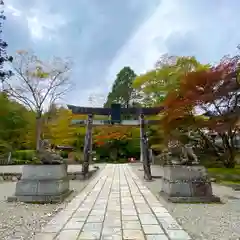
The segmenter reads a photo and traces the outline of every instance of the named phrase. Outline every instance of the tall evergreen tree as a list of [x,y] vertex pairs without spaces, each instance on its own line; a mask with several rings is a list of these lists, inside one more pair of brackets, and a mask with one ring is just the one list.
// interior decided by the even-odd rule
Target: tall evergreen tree
[[2,89],[3,91],[4,81],[12,75],[12,71],[6,69],[5,67],[5,63],[8,62],[12,62],[13,58],[13,57],[7,55],[6,49],[8,45],[3,39],[2,37],[3,29],[3,24],[6,19],[6,17],[4,14],[4,4],[3,0],[0,0],[0,9],[1,7],[0,16],[0,80],[2,85]]
[[113,84],[111,92],[108,95],[107,100],[105,104],[105,107],[109,107],[112,103],[119,103],[123,106],[121,107],[127,107],[125,108],[132,106],[137,98],[137,94],[136,90],[132,87],[133,82],[137,75],[135,73],[130,67],[123,67],[117,75],[115,80]]

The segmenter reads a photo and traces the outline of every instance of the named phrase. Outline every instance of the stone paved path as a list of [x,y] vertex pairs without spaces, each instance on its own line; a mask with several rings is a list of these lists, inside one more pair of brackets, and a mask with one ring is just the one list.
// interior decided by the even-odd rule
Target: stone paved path
[[93,180],[79,195],[72,200],[64,210],[59,213],[41,230],[43,231],[35,236],[34,240],[82,240],[99,239],[106,240],[110,239],[149,240],[191,240],[189,236],[178,224],[150,191],[143,184],[140,179],[136,176],[128,165],[124,165],[108,164],[98,177]]

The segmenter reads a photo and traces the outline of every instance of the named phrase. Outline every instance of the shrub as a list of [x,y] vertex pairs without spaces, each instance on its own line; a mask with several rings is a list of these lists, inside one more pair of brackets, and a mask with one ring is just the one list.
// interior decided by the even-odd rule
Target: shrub
[[35,150],[18,150],[20,151],[16,151],[12,154],[12,158],[14,158],[18,160],[25,160],[32,161],[33,157],[34,159],[35,154]]
[[19,159],[15,159],[12,164],[21,165],[28,164],[32,163],[32,161]]
[[12,153],[12,164],[21,165],[26,164],[30,164],[39,163],[40,161],[36,158],[36,154],[35,150],[19,150]]
[[60,156],[65,159],[68,158],[68,152],[66,151],[60,151]]
[[207,168],[219,168],[224,167],[223,164],[223,162],[217,159],[216,156],[213,156],[205,154],[198,154],[198,157],[200,161],[201,165],[205,166]]

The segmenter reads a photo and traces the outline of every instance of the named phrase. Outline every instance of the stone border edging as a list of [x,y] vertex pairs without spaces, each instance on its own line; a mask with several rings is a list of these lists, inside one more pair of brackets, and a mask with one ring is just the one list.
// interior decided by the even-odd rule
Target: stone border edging
[[[82,172],[78,171],[79,172],[68,172],[68,176],[69,180],[86,180],[90,178],[94,173],[100,169],[98,166],[94,166],[93,169],[94,170],[89,171],[88,176],[85,178],[83,177]],[[15,182],[21,179],[22,174],[21,173],[7,172],[3,172],[5,173],[0,173],[0,182],[10,181],[11,182]]]

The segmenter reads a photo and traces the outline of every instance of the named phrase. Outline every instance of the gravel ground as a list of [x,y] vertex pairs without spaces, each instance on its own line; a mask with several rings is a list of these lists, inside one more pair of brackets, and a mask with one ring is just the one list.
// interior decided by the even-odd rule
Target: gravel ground
[[[165,201],[159,194],[161,187],[161,179],[154,179],[154,182],[145,182],[145,185],[158,197],[160,201],[165,207],[176,219],[191,236],[195,240],[240,240],[240,192],[234,191],[231,188],[222,186],[217,184],[212,184],[214,194],[220,197],[225,204],[176,204]],[[138,170],[141,169],[141,165],[137,164],[131,164],[132,168],[137,175],[143,180],[143,172]],[[152,166],[152,176],[161,176],[162,170],[160,166]]]
[[66,199],[66,201],[60,204],[48,204],[42,205],[36,204],[10,203],[6,202],[6,198],[14,194],[15,188],[15,182],[1,182],[0,185],[0,240],[10,240],[31,239],[31,235],[35,232],[39,231],[57,212],[65,208],[68,202],[72,200],[94,177],[96,177],[105,166],[104,164],[99,164],[100,169],[97,172],[92,178],[88,180],[82,181],[74,180],[76,181],[70,181],[70,188],[75,191]]

